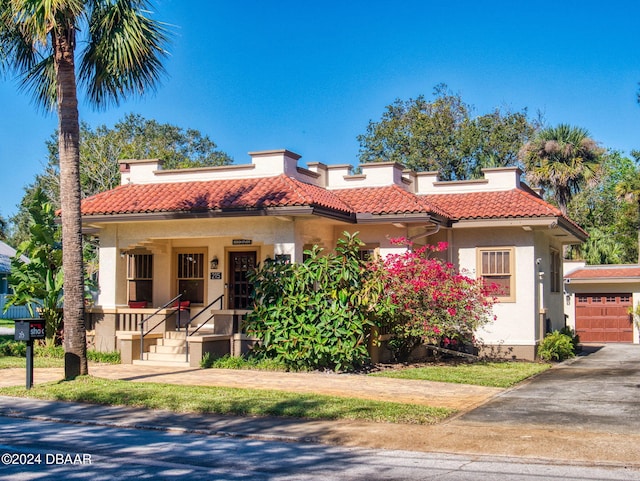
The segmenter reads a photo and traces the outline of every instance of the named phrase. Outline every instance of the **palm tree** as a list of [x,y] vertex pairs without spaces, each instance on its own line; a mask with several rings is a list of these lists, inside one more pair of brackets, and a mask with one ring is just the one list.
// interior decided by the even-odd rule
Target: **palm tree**
[[[103,108],[109,103],[117,105],[122,98],[129,94],[139,94],[155,86],[163,70],[160,60],[166,53],[163,47],[168,35],[165,26],[146,17],[148,0],[0,0],[0,61],[4,71],[18,74],[23,89],[31,92],[36,103],[42,107],[57,111],[60,172],[60,197],[63,245],[65,377],[68,379],[88,373],[84,316],[84,293],[80,202],[81,198],[79,167],[79,122],[77,84],[84,88],[89,102],[95,107]],[[81,52],[76,52],[77,36],[83,33],[85,45]],[[76,73],[76,54],[78,54],[79,68]]]
[[542,130],[529,142],[524,145],[519,154],[524,164],[529,181],[543,188],[550,189],[558,206],[562,212],[566,214],[567,205],[573,195],[579,191],[586,181],[594,177],[598,169],[601,155],[605,152],[589,135],[588,130],[563,124],[556,127],[549,127]]

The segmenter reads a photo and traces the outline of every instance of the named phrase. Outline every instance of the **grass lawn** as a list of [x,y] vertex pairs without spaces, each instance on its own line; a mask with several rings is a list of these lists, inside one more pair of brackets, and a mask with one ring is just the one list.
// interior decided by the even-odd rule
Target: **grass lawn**
[[432,365],[421,367],[391,370],[373,373],[369,375],[396,378],[434,381],[506,388],[510,387],[532,376],[551,368],[550,364],[526,362],[480,362],[467,364],[466,363],[454,364]]
[[[34,356],[34,368],[64,368],[64,359],[46,357]],[[8,356],[0,356],[0,369],[11,368],[26,368],[26,358],[22,357]]]
[[5,319],[0,319],[0,327],[3,327],[14,328],[15,324],[13,320]]
[[454,410],[435,407],[329,396],[289,393],[280,391],[142,383],[101,379],[88,376],[82,376],[73,381],[66,381],[37,385],[28,391],[22,387],[0,388],[0,395],[112,405],[121,405],[185,412],[251,416],[283,416],[314,419],[338,419],[413,424],[434,424],[454,414]]

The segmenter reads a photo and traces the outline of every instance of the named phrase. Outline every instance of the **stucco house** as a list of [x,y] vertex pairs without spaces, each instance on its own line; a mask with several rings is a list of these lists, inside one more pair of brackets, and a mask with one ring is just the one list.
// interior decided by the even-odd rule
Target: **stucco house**
[[640,343],[640,330],[630,311],[640,305],[640,265],[635,264],[621,265],[596,265],[586,266],[584,262],[568,262],[565,266],[564,286],[566,299],[565,307],[568,326],[574,329],[583,343]]
[[[304,168],[298,165],[300,156],[287,150],[251,152],[251,164],[164,171],[158,159],[121,161],[121,186],[82,201],[83,227],[100,238],[99,295],[91,312],[90,329],[94,329],[97,350],[123,349],[124,363],[139,357],[169,361],[171,352],[178,351],[182,360],[196,366],[203,351],[238,353],[249,340],[242,334],[239,320],[250,306],[246,271],[267,259],[302,262],[304,250],[315,244],[331,250],[343,231],[356,232],[366,244],[363,255],[374,253],[382,256],[403,248],[391,243],[390,239],[405,236],[418,244],[448,242],[446,257],[469,276],[483,276],[504,286],[504,294],[494,309],[497,320],[477,334],[485,344],[519,358],[532,358],[546,328],[564,326],[564,299],[562,287],[562,246],[585,240],[585,232],[521,181],[522,172],[516,168],[485,169],[483,180],[442,182],[434,172],[414,173],[395,163],[365,163],[355,175],[350,165],[329,165],[309,161]],[[187,338],[173,332],[187,314],[194,320],[191,325],[209,325]],[[145,316],[155,316],[146,326],[161,324],[140,342],[139,323]],[[176,319],[176,297],[180,292],[189,309]]]

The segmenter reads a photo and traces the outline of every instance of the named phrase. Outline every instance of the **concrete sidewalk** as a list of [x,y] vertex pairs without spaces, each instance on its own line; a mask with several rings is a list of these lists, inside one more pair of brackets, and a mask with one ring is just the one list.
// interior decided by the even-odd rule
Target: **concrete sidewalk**
[[[514,391],[474,386],[381,378],[358,375],[327,373],[278,373],[259,371],[180,369],[119,365],[92,365],[89,372],[96,377],[146,382],[278,389],[293,392],[309,392],[456,408],[462,414],[435,426],[371,423],[352,421],[314,421],[284,418],[258,418],[185,414],[118,407],[93,406],[73,403],[55,403],[25,399],[0,398],[0,415],[61,420],[127,427],[174,430],[201,433],[366,447],[435,452],[513,456],[595,464],[610,464],[640,467],[640,433],[623,432],[594,425],[592,430],[588,425],[526,423],[521,420],[501,420],[495,413],[488,417],[464,416],[479,406],[486,410]],[[6,369],[1,372],[0,386],[25,384],[25,369]],[[62,379],[62,369],[35,369],[34,380],[36,384]],[[535,387],[535,380],[517,388],[520,393],[527,392],[529,383]],[[552,369],[566,373],[567,366]]]

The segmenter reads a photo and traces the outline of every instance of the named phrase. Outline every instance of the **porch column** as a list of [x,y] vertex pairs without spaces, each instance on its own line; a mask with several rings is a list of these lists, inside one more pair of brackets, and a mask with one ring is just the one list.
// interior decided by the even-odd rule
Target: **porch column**
[[110,308],[116,307],[116,297],[117,267],[118,259],[115,247],[103,248],[101,246],[99,257],[99,287],[98,304],[103,307]]
[[99,284],[98,305],[104,308],[110,309],[119,306],[126,305],[127,301],[126,296],[126,281],[125,276],[126,260],[121,257],[117,242],[117,235],[115,229],[109,228],[105,228],[100,234],[99,265]]

